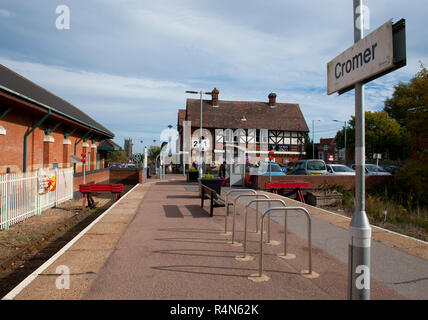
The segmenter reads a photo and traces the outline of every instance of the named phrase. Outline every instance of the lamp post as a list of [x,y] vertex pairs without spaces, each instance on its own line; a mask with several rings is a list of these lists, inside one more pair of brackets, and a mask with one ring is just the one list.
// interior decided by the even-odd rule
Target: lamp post
[[314,146],[315,145],[314,138],[314,125],[315,121],[321,122],[320,121],[322,120],[312,120],[312,134],[313,146],[312,150],[313,148],[312,152],[313,150],[313,155],[312,159],[315,159]]
[[[344,158],[345,166],[347,162],[346,163],[346,158],[347,144],[346,146],[347,138],[347,134],[346,129],[347,121],[343,121],[344,123]],[[335,122],[342,122],[339,120],[332,120]]]
[[205,94],[209,95],[213,94],[211,92],[195,91],[186,91],[186,93],[195,94],[199,94],[200,96],[200,125],[199,144],[199,162],[200,160],[199,175],[201,179],[203,174],[204,169],[204,165],[202,153],[202,120],[203,104],[202,95]]

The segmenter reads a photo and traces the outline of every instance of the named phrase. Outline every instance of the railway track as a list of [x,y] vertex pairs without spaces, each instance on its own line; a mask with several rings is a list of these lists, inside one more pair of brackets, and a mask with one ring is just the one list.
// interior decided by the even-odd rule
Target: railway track
[[111,206],[112,202],[108,201],[103,207],[97,208],[94,212],[88,211],[82,214],[78,214],[68,219],[62,224],[21,249],[15,254],[0,262],[0,298],[4,296],[29,275],[57,252],[66,244],[70,241],[79,233],[84,229],[107,209]]

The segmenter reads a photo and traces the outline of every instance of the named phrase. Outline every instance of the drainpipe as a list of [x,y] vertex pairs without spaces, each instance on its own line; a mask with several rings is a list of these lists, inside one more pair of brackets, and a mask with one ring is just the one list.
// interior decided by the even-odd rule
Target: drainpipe
[[26,172],[26,168],[27,164],[26,160],[27,154],[27,137],[49,117],[51,113],[51,110],[48,110],[48,112],[33,128],[24,135],[23,154],[23,172]]

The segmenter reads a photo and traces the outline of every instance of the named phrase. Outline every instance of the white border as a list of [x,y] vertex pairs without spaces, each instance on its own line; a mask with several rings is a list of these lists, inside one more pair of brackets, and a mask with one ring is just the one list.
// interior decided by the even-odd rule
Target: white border
[[12,300],[40,274],[45,270],[63,254],[87,232],[112,209],[122,200],[129,194],[137,187],[142,184],[137,184],[122,197],[117,201],[108,209],[88,226],[69,242],[59,251],[47,261],[26,278],[6,295],[0,300]]

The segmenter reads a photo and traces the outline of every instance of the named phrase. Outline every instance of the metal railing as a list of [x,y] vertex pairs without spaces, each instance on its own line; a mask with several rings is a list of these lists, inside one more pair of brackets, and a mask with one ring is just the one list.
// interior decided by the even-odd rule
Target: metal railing
[[236,193],[240,193],[251,192],[255,194],[256,194],[256,191],[253,189],[230,189],[232,190],[228,190],[226,194],[226,207],[225,226],[225,230],[224,234],[228,235],[227,229],[228,225],[229,207],[229,203],[228,198],[230,194]]
[[257,197],[261,196],[266,197],[266,195],[262,194],[258,194],[255,192],[253,193],[243,193],[239,194],[235,197],[234,198],[234,202],[233,206],[234,206],[233,216],[232,235],[232,240],[231,245],[235,244],[235,237],[236,213],[236,204],[237,200],[241,197]]
[[[47,209],[73,198],[73,168],[67,168],[63,169],[44,170],[41,172],[14,173],[10,174],[0,175],[0,230],[7,229],[12,225],[24,220],[35,215],[40,215],[43,210]],[[52,185],[53,180],[56,186],[48,188],[46,177],[50,179]]]
[[307,275],[313,275],[312,268],[312,254],[311,231],[311,217],[309,213],[306,208],[300,207],[270,207],[263,212],[261,219],[261,226],[260,247],[259,270],[258,277],[262,277],[263,273],[263,235],[264,217],[268,215],[273,211],[281,211],[285,210],[285,212],[290,210],[301,211],[307,216],[308,224],[308,256],[309,262],[308,260],[309,265]]
[[[241,259],[245,260],[247,257],[246,252],[247,254],[247,234],[248,208],[251,204],[255,202],[257,206],[259,202],[265,202],[269,203],[269,207],[270,206],[272,202],[278,202],[282,204],[284,208],[287,206],[286,205],[284,201],[280,199],[271,199],[266,196],[267,199],[253,199],[248,201],[246,205],[245,213],[244,232],[243,255],[243,257],[238,257]],[[285,235],[284,240],[284,255],[287,255],[287,211],[285,210],[285,216],[284,214],[285,219],[284,224],[284,231]],[[270,224],[269,222],[268,229],[268,238],[267,243],[271,242],[270,241]],[[256,226],[258,226],[258,209],[256,209]],[[256,233],[259,231],[256,228]],[[269,221],[270,223],[270,218]]]

